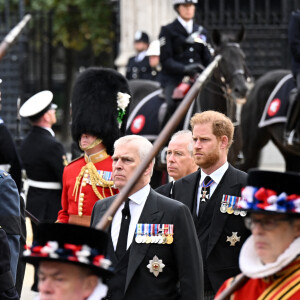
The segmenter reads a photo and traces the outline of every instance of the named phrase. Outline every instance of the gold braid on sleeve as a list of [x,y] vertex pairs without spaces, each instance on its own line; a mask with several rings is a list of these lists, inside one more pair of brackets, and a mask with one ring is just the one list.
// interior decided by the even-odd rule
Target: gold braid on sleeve
[[[102,199],[105,198],[105,188],[109,188],[111,196],[113,195],[113,192],[111,188],[114,184],[114,182],[112,181],[106,180],[98,173],[96,168],[92,162],[88,162],[81,170],[79,174],[76,178],[76,181],[72,195],[74,196],[74,192],[75,194],[75,203],[76,201],[78,192],[81,180],[87,169],[90,177],[92,188],[98,199]],[[97,188],[97,185],[102,187],[102,190],[103,196],[100,194]]]

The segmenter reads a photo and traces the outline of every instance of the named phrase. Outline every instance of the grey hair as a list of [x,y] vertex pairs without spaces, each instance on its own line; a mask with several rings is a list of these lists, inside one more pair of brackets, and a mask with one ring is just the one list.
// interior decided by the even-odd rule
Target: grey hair
[[193,145],[194,145],[192,132],[189,130],[182,130],[178,131],[172,135],[170,141],[172,141],[175,137],[180,136],[185,136],[189,138],[190,139],[189,143],[187,147],[187,149],[192,157],[193,155]]
[[[141,136],[137,135],[127,135],[125,136],[124,136],[115,141],[114,145],[114,149],[123,145],[130,142],[134,142],[139,146],[138,149],[139,157],[141,161],[145,160],[145,159],[149,154],[151,151],[153,147],[152,143],[147,139]],[[153,158],[152,163],[153,161],[153,166],[155,162],[155,158]]]

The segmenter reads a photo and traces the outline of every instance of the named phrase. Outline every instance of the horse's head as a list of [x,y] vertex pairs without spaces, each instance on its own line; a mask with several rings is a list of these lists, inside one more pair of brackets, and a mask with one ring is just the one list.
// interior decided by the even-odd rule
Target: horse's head
[[247,81],[248,79],[244,53],[240,47],[239,43],[243,40],[244,34],[244,28],[242,27],[240,31],[235,35],[226,34],[221,35],[221,33],[217,30],[213,30],[212,36],[212,40],[215,50],[215,55],[220,54],[222,58],[219,63],[216,73],[216,77],[220,80],[226,89],[226,92],[234,98],[245,98],[246,94],[248,90]]

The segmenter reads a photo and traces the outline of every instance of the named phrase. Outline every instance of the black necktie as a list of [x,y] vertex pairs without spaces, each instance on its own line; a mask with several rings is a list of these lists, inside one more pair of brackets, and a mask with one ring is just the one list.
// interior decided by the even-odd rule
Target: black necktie
[[124,254],[125,254],[127,246],[128,232],[131,218],[130,214],[129,203],[130,199],[127,199],[125,202],[124,209],[123,207],[122,214],[122,218],[121,225],[120,229],[119,236],[116,249],[116,255],[119,260]]
[[200,199],[198,211],[198,217],[200,216],[203,211],[206,202],[209,198],[210,190],[210,186],[213,182],[210,176],[206,176],[202,184]]

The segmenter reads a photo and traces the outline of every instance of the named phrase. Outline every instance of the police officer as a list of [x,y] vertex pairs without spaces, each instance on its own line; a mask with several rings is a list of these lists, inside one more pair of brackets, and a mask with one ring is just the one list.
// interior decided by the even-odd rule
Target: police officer
[[[45,221],[54,222],[61,207],[62,177],[64,167],[67,163],[66,158],[66,154],[63,145],[56,140],[52,127],[56,122],[55,110],[57,106],[52,104],[53,94],[49,91],[43,91],[36,94],[24,103],[20,109],[20,115],[29,119],[32,125],[32,129],[21,144],[20,154],[27,174],[29,187],[27,197],[26,207],[28,211],[41,221]],[[36,225],[32,222],[33,237],[35,237]],[[35,279],[32,289],[37,291],[37,283]]]
[[135,33],[134,40],[134,47],[136,52],[136,56],[130,57],[127,64],[126,77],[128,80],[133,79],[142,79],[151,80],[151,68],[149,63],[149,59],[147,55],[147,50],[149,46],[149,38],[146,32],[138,31]]
[[291,13],[288,30],[289,50],[291,54],[291,67],[293,75],[296,81],[297,89],[297,95],[291,97],[291,101],[290,106],[288,113],[286,127],[286,140],[289,145],[296,144],[294,143],[300,144],[300,122],[299,118],[300,114],[300,10]]
[[176,104],[172,97],[173,90],[182,80],[185,75],[192,76],[202,71],[211,61],[211,55],[206,43],[206,31],[203,27],[196,24],[193,20],[195,13],[197,0],[174,0],[173,5],[175,10],[178,14],[178,17],[171,23],[165,26],[162,26],[159,37],[160,41],[160,59],[162,66],[162,87],[163,85],[166,101],[168,106],[167,111],[167,115],[163,123],[165,124],[176,108]]

